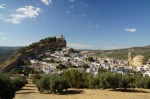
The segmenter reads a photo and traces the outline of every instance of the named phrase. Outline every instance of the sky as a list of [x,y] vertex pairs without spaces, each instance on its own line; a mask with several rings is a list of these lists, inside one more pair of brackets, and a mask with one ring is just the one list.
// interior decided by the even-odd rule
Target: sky
[[48,37],[54,37],[54,36],[58,37],[62,34],[67,41],[67,46],[72,47],[76,49],[94,49],[96,50],[103,49],[107,50],[134,47],[150,45],[150,0],[0,0],[0,46],[26,46],[41,39]]

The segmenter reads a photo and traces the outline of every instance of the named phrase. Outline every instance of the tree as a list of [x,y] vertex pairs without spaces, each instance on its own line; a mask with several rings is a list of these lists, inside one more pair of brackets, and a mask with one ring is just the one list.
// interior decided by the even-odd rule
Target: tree
[[57,66],[56,67],[56,68],[62,70],[62,69],[66,69],[68,67],[64,66],[66,65],[60,64]]
[[86,64],[82,65],[82,66],[84,69],[85,70],[90,67],[91,66],[89,66]]
[[11,99],[15,96],[15,92],[23,87],[27,82],[28,81],[24,78],[19,78],[21,77],[17,78],[11,79],[9,75],[4,74],[0,74],[0,99]]
[[100,88],[99,87],[99,84],[100,82],[98,77],[94,77],[96,78],[91,78],[91,80],[89,80],[89,88],[96,89]]
[[41,93],[45,93],[43,92],[50,93],[60,93],[65,89],[66,91],[68,87],[68,83],[67,80],[58,75],[44,75],[43,77],[36,82],[36,85],[38,89],[40,92]]
[[93,57],[88,57],[88,61],[93,62],[94,61]]
[[18,52],[21,53],[21,54],[26,52],[26,51],[25,47],[23,47],[19,49]]
[[67,80],[70,87],[75,88],[81,88],[86,87],[87,88],[89,83],[87,82],[89,82],[88,75],[85,71],[81,73],[77,70],[68,70],[70,71],[65,71],[62,76],[64,76],[62,77],[67,79],[65,80]]

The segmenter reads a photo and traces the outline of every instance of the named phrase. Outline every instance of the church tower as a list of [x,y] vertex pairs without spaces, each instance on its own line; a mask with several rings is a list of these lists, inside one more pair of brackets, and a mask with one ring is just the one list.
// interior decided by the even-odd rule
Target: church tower
[[132,53],[130,51],[128,54],[128,65],[133,65]]

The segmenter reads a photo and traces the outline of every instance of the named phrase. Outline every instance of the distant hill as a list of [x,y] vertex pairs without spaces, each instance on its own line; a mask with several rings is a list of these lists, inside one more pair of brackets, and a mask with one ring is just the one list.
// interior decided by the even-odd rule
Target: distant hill
[[2,63],[4,61],[16,52],[20,47],[12,47],[4,46],[0,46],[0,63]]
[[149,59],[150,57],[150,46],[145,46],[147,47],[135,47],[122,49],[110,50],[84,50],[80,51],[84,56],[85,54],[91,56],[95,56],[99,58],[105,58],[109,57],[110,58],[123,59],[127,59],[128,57],[127,58],[128,52],[132,52],[133,56],[141,54],[140,55],[146,56],[144,57],[147,59]]

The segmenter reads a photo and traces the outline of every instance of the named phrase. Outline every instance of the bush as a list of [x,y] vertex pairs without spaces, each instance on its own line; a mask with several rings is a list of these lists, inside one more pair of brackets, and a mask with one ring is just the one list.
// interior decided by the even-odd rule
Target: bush
[[0,78],[0,99],[12,99],[15,95],[15,89],[12,84],[10,77],[6,75],[2,75],[1,73]]
[[25,78],[21,77],[17,77],[19,78],[16,78],[12,80],[12,84],[15,90],[16,91],[20,90],[23,86],[26,86],[24,85],[28,83],[28,82]]
[[32,79],[33,84],[35,84],[40,78],[41,80],[41,75],[39,73],[35,73]]
[[64,66],[66,65],[60,64],[57,66],[56,67],[56,68],[62,70],[62,69],[66,69],[68,67]]
[[101,87],[99,87],[99,82],[100,84],[99,78],[95,77],[97,78],[91,78],[91,80],[89,80],[89,88],[93,89],[97,89]]
[[58,75],[44,75],[43,77],[36,82],[36,85],[40,93],[45,93],[43,92],[50,93],[61,93],[64,89],[67,90],[68,86],[68,84],[67,80],[66,80]]
[[69,71],[65,71],[62,76],[68,81],[70,87],[75,88],[87,88],[89,85],[88,81],[89,83],[88,75],[85,71],[81,73],[77,70],[71,70]]
[[28,81],[24,78],[17,78],[11,79],[10,76],[4,74],[0,74],[0,99],[11,99],[15,96],[15,92],[23,87],[27,82]]
[[57,75],[46,75],[42,77],[42,78],[37,81],[36,85],[41,93],[45,93],[43,92],[50,93],[60,93],[65,89],[70,88],[68,87],[77,88],[85,88],[98,89],[102,88],[103,89],[110,88],[114,89],[119,88],[123,89],[132,88],[150,88],[150,77],[144,77],[137,75],[124,74],[123,76],[117,73],[113,73],[109,71],[110,72],[103,72],[97,75],[89,74],[91,73],[82,72],[82,73],[76,70],[69,70],[71,71],[66,71],[61,75],[63,76]]
[[146,78],[140,77],[136,79],[136,83],[135,84],[137,88],[142,88],[149,89],[150,87],[150,77],[144,77]]

